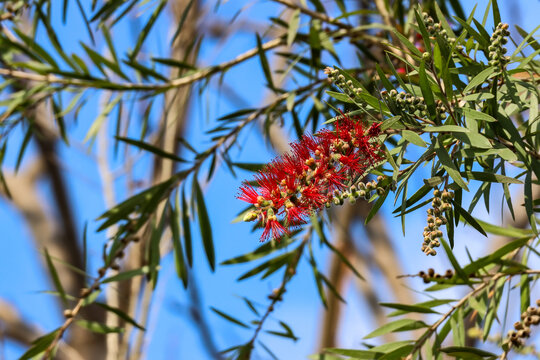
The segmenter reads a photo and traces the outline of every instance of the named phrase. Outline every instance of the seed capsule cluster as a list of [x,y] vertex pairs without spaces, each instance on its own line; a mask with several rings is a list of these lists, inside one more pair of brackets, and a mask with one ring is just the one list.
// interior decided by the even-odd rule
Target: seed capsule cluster
[[[396,105],[398,109],[411,115],[424,118],[429,116],[426,104],[423,97],[418,97],[402,91],[398,92],[393,89],[388,92],[384,90],[380,93],[387,102],[390,101]],[[441,100],[436,100],[436,115],[438,120],[443,120],[448,116],[446,115],[447,109]]]
[[343,90],[343,92],[353,98],[359,96],[363,90],[359,87],[355,87],[352,80],[346,80],[345,75],[339,74],[339,70],[328,67],[323,71],[328,77],[330,81]]
[[489,65],[494,66],[499,66],[503,67],[509,62],[510,58],[504,55],[507,51],[507,48],[503,46],[508,42],[508,37],[511,33],[508,31],[509,25],[505,23],[499,23],[496,28],[490,39],[490,44],[492,44],[488,47],[489,53]]
[[421,249],[426,255],[431,255],[433,256],[437,254],[436,250],[434,248],[440,246],[440,239],[444,236],[440,228],[443,225],[447,224],[447,218],[442,214],[452,208],[450,202],[454,195],[453,193],[445,190],[442,193],[439,189],[435,189],[433,193],[432,208],[427,210],[427,225],[424,229],[423,235],[424,239]]
[[[427,13],[425,11],[423,14],[423,19],[430,37],[430,39],[435,40],[438,35],[444,40],[448,42],[452,47],[457,39],[448,35],[446,30],[442,28],[441,22],[435,23],[434,19]],[[459,51],[461,51],[464,49],[462,45],[457,45],[455,48]]]
[[430,268],[426,271],[428,272],[422,271],[421,271],[417,274],[423,279],[424,283],[428,283],[432,281],[434,279],[451,279],[454,275],[454,274],[453,270],[449,269],[443,274],[436,273],[434,269]]
[[348,189],[342,191],[334,190],[334,196],[331,203],[330,201],[326,203],[326,208],[330,208],[333,202],[334,205],[343,205],[345,200],[348,199],[351,204],[355,204],[358,198],[362,198],[366,200],[370,199],[375,192],[380,196],[384,194],[387,190],[383,187],[379,186],[379,182],[380,182],[385,178],[382,176],[378,176],[377,180],[373,180],[365,183],[361,181],[356,184],[358,185],[353,185]]
[[531,332],[530,325],[536,325],[540,324],[540,299],[535,302],[538,307],[529,306],[526,311],[521,314],[521,321],[515,322],[514,325],[514,330],[509,330],[506,341],[502,345],[510,347],[510,346],[519,347],[524,346],[525,342],[525,339],[529,337]]

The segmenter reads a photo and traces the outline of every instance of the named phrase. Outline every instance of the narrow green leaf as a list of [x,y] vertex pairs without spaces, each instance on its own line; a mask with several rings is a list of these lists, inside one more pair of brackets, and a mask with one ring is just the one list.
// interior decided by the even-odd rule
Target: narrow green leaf
[[79,326],[96,333],[102,334],[115,333],[120,333],[124,331],[124,329],[119,327],[110,327],[105,325],[98,322],[85,320],[76,320],[75,323]]
[[450,356],[459,358],[474,359],[483,359],[487,357],[492,358],[497,358],[497,355],[477,348],[460,346],[451,346],[449,347],[441,348],[440,351]]
[[334,246],[328,241],[325,241],[325,244],[329,247],[331,251],[333,251],[348,268],[360,279],[365,280],[364,278],[358,271],[343,254]]
[[530,282],[531,280],[528,275],[521,275],[520,282],[520,311],[521,313],[525,312],[530,305]]
[[[529,237],[519,239],[515,240],[503,246],[487,256],[482,257],[467,265],[462,270],[467,274],[471,274],[488,265],[494,263],[498,263],[506,255],[513,251],[526,245],[529,240]],[[488,229],[483,225],[486,230]]]
[[460,187],[468,191],[468,187],[461,176],[460,173],[452,161],[448,153],[444,147],[440,145],[440,141],[438,138],[435,143],[435,151],[442,165],[447,172],[452,178]]
[[140,148],[141,149],[148,151],[160,157],[169,159],[180,162],[185,162],[187,161],[174,154],[165,151],[157,147],[139,140],[119,136],[115,136],[115,139],[129,144]]
[[355,102],[352,98],[345,94],[338,92],[330,91],[326,91],[327,94],[332,97],[341,102],[348,103],[353,103]]
[[123,96],[119,95],[105,106],[99,115],[94,122],[93,122],[84,139],[84,143],[91,139],[95,138],[103,123],[111,112],[121,99]]
[[215,255],[213,239],[211,226],[210,221],[205,203],[203,194],[196,177],[194,177],[193,184],[195,191],[198,217],[200,230],[205,251],[209,265],[212,271],[216,270],[215,269]]
[[136,58],[145,40],[157,19],[167,4],[167,0],[161,0],[160,2],[139,34],[136,44],[133,50],[129,56],[132,60]]
[[179,194],[177,191],[175,201],[175,206],[173,207],[171,206],[170,212],[171,224],[170,224],[172,235],[173,248],[175,260],[175,265],[178,277],[182,280],[185,289],[187,288],[188,282],[188,277],[187,268],[184,259],[184,253],[180,238],[180,230],[179,226],[180,218],[179,209],[180,205]]
[[213,307],[211,307],[211,310],[226,320],[244,328],[245,328],[249,329],[250,327],[244,323],[237,319]]
[[427,306],[423,306],[418,304],[414,305],[401,304],[397,303],[379,303],[381,306],[395,309],[400,310],[401,310],[401,313],[412,313],[410,312],[417,313],[440,313]]
[[189,266],[192,267],[193,263],[192,239],[191,236],[191,226],[189,216],[189,210],[185,195],[184,189],[182,189],[182,200],[181,198],[182,204],[182,226],[186,257],[188,261]]
[[410,340],[405,340],[403,341],[399,341],[387,343],[383,345],[377,346],[370,349],[371,352],[388,353],[389,353],[397,349],[410,345],[412,341]]
[[413,330],[426,327],[428,326],[423,321],[419,321],[411,319],[401,319],[386,324],[365,336],[364,335],[364,339],[367,339],[377,337],[389,333],[403,331]]
[[268,269],[273,265],[279,267],[287,263],[292,258],[293,254],[292,251],[287,253],[283,254],[270,259],[250,270],[239,277],[238,281],[244,280],[248,278],[258,274]]
[[367,359],[371,360],[381,353],[377,353],[367,350],[346,349],[332,348],[325,348],[324,351],[340,355],[342,355],[338,357],[331,357],[325,353],[325,355],[317,354],[316,357],[310,357],[310,359],[315,360],[342,360],[343,358],[342,356],[348,356],[348,359]]
[[103,280],[101,283],[106,284],[104,283],[116,282],[125,280],[130,279],[136,276],[139,276],[147,274],[151,271],[149,266],[143,266],[143,267],[136,269],[130,270],[116,274]]
[[408,49],[413,54],[419,57],[420,59],[422,56],[422,54],[415,45],[410,42],[409,39],[402,34],[396,29],[392,29],[394,33],[399,39]]
[[452,201],[453,206],[458,215],[461,215],[467,222],[469,224],[473,227],[479,232],[483,235],[487,237],[486,233],[482,227],[471,215],[456,202]]
[[487,80],[495,76],[496,76],[500,73],[498,68],[494,66],[491,66],[486,69],[483,70],[479,73],[473,78],[471,80],[463,90],[463,93],[467,93],[477,86],[481,85]]
[[487,49],[489,47],[490,43],[489,44],[489,39],[486,39],[475,30],[466,22],[460,18],[453,16],[453,18],[457,21],[466,29],[469,34],[473,36],[473,37],[483,49]]
[[19,360],[27,360],[32,359],[46,350],[52,343],[58,333],[58,329],[57,329],[49,333],[40,337],[32,342],[32,346],[21,356]]
[[492,0],[493,13],[494,27],[495,27],[500,23],[502,22],[499,8],[497,0]]
[[97,305],[105,309],[106,310],[115,314],[122,319],[128,323],[129,323],[138,328],[141,330],[145,331],[145,328],[140,325],[132,318],[120,309],[116,308],[104,303],[98,302],[96,302]]
[[453,136],[458,139],[474,148],[481,149],[492,149],[493,147],[490,141],[486,137],[479,133],[471,131],[471,132],[458,133],[454,133]]
[[466,128],[455,125],[442,125],[440,126],[427,126],[422,128],[422,131],[427,132],[437,132],[442,133],[446,132],[459,133],[465,133],[470,131]]
[[50,274],[56,289],[60,295],[62,302],[66,307],[67,305],[67,300],[65,291],[62,285],[58,274],[47,249],[47,248],[44,247],[44,252],[48,269],[49,269]]
[[419,85],[426,104],[429,112],[432,118],[434,119],[436,118],[435,103],[433,92],[431,89],[430,85],[425,68],[425,63],[423,60],[420,64],[419,71]]
[[394,116],[390,118],[386,119],[382,122],[381,129],[383,131],[387,129],[393,128],[392,126],[397,123],[401,120],[401,116],[397,115],[399,116]]
[[235,257],[231,259],[222,262],[220,265],[229,265],[250,262],[257,259],[261,258],[287,246],[294,242],[294,239],[290,238],[285,238],[287,239],[282,239],[279,243],[274,240],[271,240],[265,243],[258,247],[255,251]]
[[[435,299],[413,305],[383,303],[381,303],[382,306],[399,309],[387,315],[390,317],[398,316],[413,312],[414,313],[423,311],[427,308],[428,309],[432,309],[438,306],[446,304],[457,301],[454,299]],[[421,311],[418,309],[422,309]]]
[[170,44],[173,45],[179,34],[180,34],[186,19],[192,6],[194,2],[194,0],[190,0],[183,12],[182,14],[176,30],[171,40]]
[[468,284],[469,283],[469,279],[463,268],[462,268],[457,260],[454,255],[453,252],[448,244],[445,240],[441,238],[441,242],[446,253],[452,265],[456,271],[457,275],[466,283]]
[[366,224],[375,216],[378,211],[383,204],[390,191],[386,190],[383,195],[379,196],[377,200],[372,206],[367,216],[366,215],[365,224]]
[[300,21],[300,9],[295,9],[292,14],[289,22],[289,26],[287,32],[287,46],[291,46],[295,40],[299,25]]
[[461,108],[461,110],[467,119],[480,120],[482,120],[488,122],[497,122],[497,120],[490,115],[486,113],[482,112],[469,108]]
[[465,171],[460,174],[470,179],[484,182],[503,183],[523,184],[523,182],[515,178],[510,177],[498,174],[490,173],[486,172],[470,171]]
[[269,87],[270,89],[275,90],[274,84],[273,83],[272,76],[268,61],[266,57],[266,54],[263,48],[261,39],[259,35],[257,34],[256,38],[257,42],[257,45],[258,53],[261,65],[266,79]]
[[427,147],[427,145],[421,137],[416,133],[412,131],[408,130],[402,130],[401,134],[404,139],[415,145],[422,147]]
[[536,225],[537,220],[533,208],[533,200],[534,202],[532,187],[532,172],[528,171],[526,175],[524,189],[524,196],[526,213],[528,217],[529,222],[533,231],[538,235],[538,231]]

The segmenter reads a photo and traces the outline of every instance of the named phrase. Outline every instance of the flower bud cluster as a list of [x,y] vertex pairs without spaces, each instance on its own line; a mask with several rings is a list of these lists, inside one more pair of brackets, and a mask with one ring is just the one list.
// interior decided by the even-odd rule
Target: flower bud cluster
[[343,90],[344,93],[353,98],[359,96],[363,90],[359,87],[355,87],[352,80],[346,80],[345,75],[339,74],[339,70],[329,67],[324,69],[324,73],[328,76],[329,80],[333,83],[338,87]]
[[[445,29],[443,29],[441,23],[435,23],[434,19],[427,13],[425,11],[423,14],[423,19],[430,37],[430,39],[435,40],[438,35],[444,40],[448,42],[452,47],[457,39],[453,37],[450,37]],[[464,49],[462,45],[457,45],[456,48],[458,51],[462,51]]]
[[496,28],[490,39],[490,46],[488,47],[489,55],[489,65],[494,66],[499,66],[503,67],[509,62],[510,58],[504,55],[507,51],[507,49],[504,45],[508,42],[508,37],[511,33],[508,31],[509,25],[505,23],[499,23]]
[[427,210],[427,225],[424,229],[423,235],[424,239],[421,249],[426,255],[436,255],[437,253],[434,248],[440,246],[440,240],[443,236],[443,234],[439,227],[447,224],[447,220],[443,213],[453,208],[450,202],[454,195],[453,193],[445,190],[442,192],[436,188],[433,193],[432,208]]
[[514,323],[514,330],[509,330],[506,341],[503,344],[503,346],[509,346],[520,347],[525,345],[525,339],[529,337],[531,332],[531,325],[540,325],[540,299],[536,301],[537,307],[529,306],[521,315],[521,321],[519,321]]
[[453,270],[449,269],[443,274],[436,273],[434,269],[430,268],[426,271],[428,272],[422,271],[421,271],[417,274],[423,279],[424,283],[428,283],[432,281],[434,279],[451,279],[454,275],[454,274]]
[[356,202],[359,197],[367,200],[371,198],[375,192],[380,196],[384,195],[386,189],[378,184],[386,177],[378,176],[377,180],[373,180],[365,183],[361,181],[356,185],[352,185],[347,189],[341,191],[339,190],[334,190],[334,195],[331,201],[325,203],[326,208],[331,208],[332,204],[337,205],[343,205],[345,200],[348,199],[351,204],[357,203]]
[[[406,112],[414,116],[425,118],[429,115],[426,104],[423,97],[418,97],[403,91],[398,92],[392,88],[389,92],[385,90],[381,91],[382,97],[387,101],[392,101],[401,111]],[[443,120],[447,118],[446,112],[448,110],[441,100],[436,100],[436,115],[438,120]]]

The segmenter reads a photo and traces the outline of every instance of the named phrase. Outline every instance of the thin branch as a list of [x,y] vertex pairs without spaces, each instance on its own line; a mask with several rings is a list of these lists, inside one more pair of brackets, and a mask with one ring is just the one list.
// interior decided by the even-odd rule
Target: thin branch
[[353,29],[353,26],[345,23],[340,22],[340,21],[330,17],[323,13],[311,10],[295,3],[290,2],[286,0],[271,0],[278,3],[279,3],[288,7],[292,9],[299,10],[303,13],[315,19],[321,20],[323,22],[334,25],[342,29],[349,30]]
[[[51,354],[54,348],[56,347],[66,331],[86,305],[86,300],[92,293],[100,288],[100,285],[107,272],[115,262],[111,261],[98,270],[98,275],[90,287],[81,289],[81,294],[79,299],[76,304],[72,309],[63,311],[66,318],[63,324],[56,331],[55,329],[56,334],[53,340],[43,353],[42,359],[45,360],[51,358]],[[113,256],[114,259],[121,257],[130,242],[136,239],[132,237],[127,236],[122,239]]]
[[461,307],[472,297],[476,295],[491,284],[504,277],[508,277],[507,280],[516,275],[521,275],[525,274],[529,275],[536,274],[540,274],[540,270],[524,270],[509,274],[500,272],[493,274],[488,280],[484,282],[460,299],[459,302],[452,306],[450,310],[444,313],[442,317],[427,329],[421,338],[417,340],[413,348],[405,360],[412,360],[415,353],[419,351],[427,340],[437,331],[438,327],[452,315],[454,311]]
[[300,245],[297,247],[295,256],[287,266],[284,272],[281,284],[277,289],[275,289],[269,297],[271,301],[265,312],[259,321],[252,337],[249,342],[244,346],[249,349],[243,359],[250,359],[252,350],[255,342],[265,322],[269,316],[274,310],[277,303],[282,300],[282,297],[286,290],[286,287],[296,273],[296,269],[304,249],[312,234],[312,228],[309,228],[307,232],[304,236]]
[[[257,55],[258,55],[258,48],[253,48],[239,55],[234,59],[199,71],[193,74],[171,80],[170,82],[158,84],[132,83],[115,83],[103,84],[104,79],[96,79],[96,81],[64,78],[51,74],[44,75],[6,68],[0,68],[0,75],[12,78],[39,82],[51,84],[56,84],[77,87],[99,88],[120,91],[157,91],[178,88],[188,85],[217,73],[222,72]],[[264,51],[272,49],[285,44],[284,38],[277,38],[264,43],[261,47]]]

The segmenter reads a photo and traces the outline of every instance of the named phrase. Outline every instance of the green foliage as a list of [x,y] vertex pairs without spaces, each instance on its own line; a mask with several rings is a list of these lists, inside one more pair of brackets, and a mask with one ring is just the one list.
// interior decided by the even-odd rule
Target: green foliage
[[[229,61],[203,69],[194,61],[202,38],[192,39],[184,59],[148,56],[144,47],[166,8],[168,1],[93,1],[89,10],[78,0],[76,4],[91,38],[68,54],[52,27],[50,8],[42,1],[27,3],[29,15],[36,22],[31,32],[15,20],[0,36],[0,73],[5,79],[1,85],[0,118],[4,138],[0,152],[0,183],[9,197],[3,162],[11,131],[18,126],[25,133],[18,147],[15,169],[19,168],[31,140],[40,134],[30,110],[41,104],[50,104],[61,138],[69,145],[69,122],[85,105],[91,93],[106,94],[93,122],[89,124],[85,139],[90,146],[109,122],[115,122],[115,147],[130,145],[153,157],[159,165],[174,163],[178,168],[101,214],[98,231],[110,231],[99,274],[79,299],[66,293],[51,254],[44,248],[45,261],[57,293],[66,308],[80,309],[96,301],[99,286],[141,278],[156,286],[164,251],[163,242],[169,240],[178,278],[186,289],[193,285],[190,275],[198,265],[193,253],[192,225],[196,218],[207,263],[212,271],[218,270],[214,242],[221,240],[213,229],[211,214],[200,175],[207,169],[206,182],[214,181],[218,164],[224,164],[235,177],[238,170],[259,171],[265,165],[237,161],[231,151],[253,122],[260,121],[266,139],[273,126],[289,127],[299,137],[320,128],[322,123],[332,129],[342,116],[355,117],[367,124],[381,124],[376,140],[385,159],[363,176],[377,176],[375,193],[367,198],[365,224],[369,225],[385,206],[394,206],[393,214],[400,219],[405,234],[405,216],[432,204],[423,235],[415,228],[406,232],[430,245],[425,254],[438,254],[433,248],[441,245],[452,268],[448,277],[421,272],[434,299],[411,304],[381,302],[381,306],[394,310],[388,317],[408,316],[386,323],[363,337],[369,339],[405,331],[409,340],[392,341],[376,346],[369,342],[358,349],[326,348],[319,358],[397,359],[446,358],[492,359],[498,355],[465,345],[468,329],[478,329],[477,342],[495,341],[505,355],[518,344],[497,335],[507,322],[501,323],[503,300],[517,293],[521,310],[526,311],[540,271],[532,268],[530,258],[540,255],[537,250],[539,200],[535,198],[540,175],[538,89],[540,45],[532,32],[515,27],[523,39],[511,55],[505,55],[509,26],[502,23],[497,0],[490,0],[495,26],[479,22],[472,14],[466,19],[458,1],[432,1],[407,11],[399,1],[383,10],[377,7],[350,12],[345,1],[335,1],[337,14],[330,18],[328,4],[318,1],[290,3],[290,19],[273,18],[272,31],[255,36],[255,47]],[[283,299],[301,261],[309,266],[322,305],[329,307],[331,297],[345,302],[339,286],[320,268],[315,239],[361,281],[366,281],[349,254],[326,237],[338,222],[331,211],[312,214],[311,221],[279,239],[275,239],[218,264],[222,266],[245,264],[250,267],[238,277],[239,281],[281,273],[281,281],[264,306],[242,298],[255,320],[249,322],[224,310],[211,308],[216,315],[252,333],[246,342],[222,352],[233,359],[249,359],[255,348],[274,353],[258,339],[266,334],[296,341],[295,326],[279,319],[268,331],[265,322]],[[206,135],[211,145],[199,152],[182,136],[171,149],[161,144],[163,134],[151,135],[154,109],[189,86],[198,85],[203,92],[218,73],[220,85],[227,70],[256,57],[273,99],[264,106],[241,108],[219,118]],[[68,316],[64,326],[37,339],[22,357],[30,359],[40,354],[51,355],[70,323],[101,334],[122,332],[126,329]],[[455,231],[460,223],[483,236],[490,234],[507,237],[504,245],[484,256],[458,261],[453,246],[467,246]],[[489,212],[496,189],[501,189],[503,212],[525,211],[528,224],[522,228],[490,224],[478,218],[475,209],[482,202]],[[112,34],[115,25],[135,10],[148,12],[131,51],[120,54]],[[107,275],[116,266],[121,253],[141,237],[145,265]],[[145,330],[133,315],[99,301],[95,303],[133,327]],[[169,43],[176,44],[196,1],[187,1]],[[134,104],[141,108],[140,138],[127,137],[121,130],[132,125]],[[344,69],[341,50],[345,45],[358,55],[358,64]],[[438,297],[440,290],[463,289],[465,296],[451,300]],[[4,13],[7,19],[20,18],[24,3],[19,1]],[[272,67],[271,52],[285,64],[279,71]],[[362,24],[364,15],[379,17],[382,23]],[[95,44],[96,39],[105,39],[106,53],[101,53]],[[37,28],[43,28],[46,45],[37,42]],[[253,209],[248,208],[239,215],[241,219]],[[69,2],[63,1],[63,19]],[[280,34],[275,38],[264,41],[270,34]]]

